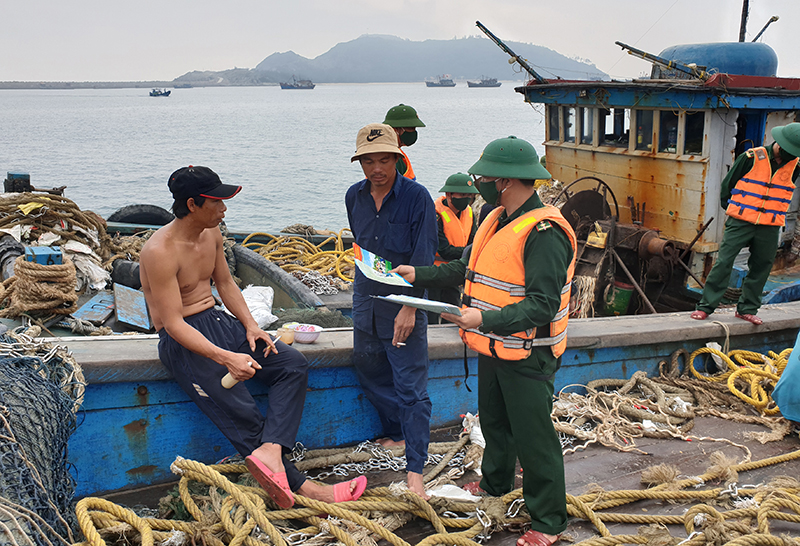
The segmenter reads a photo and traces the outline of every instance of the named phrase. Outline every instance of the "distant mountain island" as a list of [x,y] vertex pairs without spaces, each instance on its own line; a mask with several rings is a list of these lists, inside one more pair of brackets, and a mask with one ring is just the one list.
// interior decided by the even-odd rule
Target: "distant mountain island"
[[[237,68],[221,71],[191,71],[175,79],[175,84],[207,85],[263,85],[288,81],[294,76],[322,83],[411,82],[425,80],[440,74],[448,74],[456,80],[475,79],[483,73],[499,79],[527,79],[527,74],[521,75],[507,61],[509,57],[490,40],[480,37],[470,37],[458,39],[414,41],[386,35],[363,35],[356,39],[338,44],[325,53],[313,59],[303,57],[291,51],[269,55],[253,69]],[[506,42],[515,53],[528,60],[531,66],[545,78],[608,80],[608,75],[586,60],[569,58],[543,46],[516,42]]]

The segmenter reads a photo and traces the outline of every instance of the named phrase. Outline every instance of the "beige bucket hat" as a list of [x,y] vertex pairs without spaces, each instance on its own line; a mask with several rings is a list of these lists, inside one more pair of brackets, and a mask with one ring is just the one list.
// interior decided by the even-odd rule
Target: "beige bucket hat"
[[386,124],[378,123],[373,123],[361,128],[358,133],[356,143],[356,153],[351,157],[351,162],[356,160],[361,156],[372,153],[390,153],[401,154],[396,133],[392,127]]

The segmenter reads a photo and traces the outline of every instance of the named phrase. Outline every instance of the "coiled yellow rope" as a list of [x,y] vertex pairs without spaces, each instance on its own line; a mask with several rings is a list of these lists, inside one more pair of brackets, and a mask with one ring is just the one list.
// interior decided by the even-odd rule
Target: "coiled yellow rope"
[[[773,402],[770,395],[787,364],[792,348],[787,348],[778,354],[771,351],[766,355],[749,351],[737,350],[731,351],[727,354],[714,348],[702,347],[692,353],[687,364],[688,370],[698,379],[713,382],[725,381],[730,391],[741,400],[752,406],[764,415],[776,415],[780,410]],[[703,354],[716,355],[726,364],[727,370],[718,374],[705,374],[696,369],[694,365],[695,358]],[[749,394],[742,391],[741,385],[749,386]]]
[[[243,242],[242,246],[249,248],[272,262],[276,263],[287,272],[302,271],[315,271],[324,276],[338,278],[346,282],[353,282],[355,265],[352,248],[345,249],[342,237],[345,232],[350,232],[349,228],[344,228],[335,236],[331,236],[318,245],[314,245],[305,238],[294,236],[275,236],[268,233],[259,232],[250,234]],[[272,240],[268,243],[250,242],[253,237],[266,237]],[[323,250],[330,242],[334,242],[334,250]]]
[[[141,546],[152,546],[154,541],[163,542],[175,531],[185,532],[193,542],[214,546],[240,546],[287,545],[287,539],[277,526],[289,519],[304,521],[310,526],[289,534],[327,535],[348,546],[361,544],[352,536],[353,524],[367,531],[376,539],[384,539],[394,546],[410,546],[407,542],[395,535],[381,519],[367,519],[367,515],[405,512],[430,521],[436,533],[418,543],[422,545],[447,544],[474,546],[473,538],[488,527],[518,526],[530,521],[526,513],[517,514],[510,508],[523,497],[520,489],[499,498],[486,497],[476,503],[433,498],[427,502],[408,492],[398,494],[385,487],[369,489],[358,501],[330,504],[295,495],[297,506],[290,510],[274,510],[272,501],[260,488],[234,484],[222,474],[237,474],[244,469],[244,465],[207,465],[179,458],[172,466],[180,474],[179,495],[195,521],[189,522],[138,517],[131,511],[101,499],[89,498],[80,501],[76,509],[80,526],[87,540],[79,546],[106,546],[101,533],[109,536],[134,530],[141,534]],[[685,544],[705,545],[710,544],[800,544],[770,535],[770,520],[800,523],[800,481],[785,477],[764,486],[749,486],[738,490],[736,496],[752,498],[751,507],[725,510],[713,506],[731,494],[730,488],[697,489],[697,484],[720,480],[729,470],[743,472],[800,458],[800,450],[785,455],[731,465],[728,469],[713,465],[702,476],[682,479],[643,490],[595,491],[578,496],[566,495],[568,515],[592,522],[600,536],[580,542],[579,546],[610,546],[618,544],[644,544],[649,541],[641,535],[612,535],[606,524],[617,523],[683,526],[692,537]],[[700,502],[682,515],[656,515],[619,512],[618,507],[639,501],[654,499],[675,502]],[[189,481],[203,482],[227,494],[216,511],[202,510],[189,493]],[[454,518],[447,515],[452,512],[471,513],[480,510],[481,517]],[[329,514],[337,519],[320,519],[322,514]],[[450,534],[446,528],[462,529]]]

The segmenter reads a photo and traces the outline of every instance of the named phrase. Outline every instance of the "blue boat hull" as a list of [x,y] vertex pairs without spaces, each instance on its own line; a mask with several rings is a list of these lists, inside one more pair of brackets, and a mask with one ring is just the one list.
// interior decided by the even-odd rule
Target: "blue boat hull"
[[[149,335],[135,339],[105,338],[71,338],[64,341],[82,366],[88,383],[80,425],[69,442],[69,458],[74,467],[78,496],[172,480],[169,466],[178,455],[209,463],[234,453],[229,443],[174,383],[157,358],[157,336]],[[666,315],[637,316],[574,320],[570,324],[569,346],[556,377],[556,389],[574,388],[600,378],[628,378],[638,370],[657,375],[659,363],[680,349],[693,351],[710,341],[725,342],[725,331],[717,323],[692,321],[685,312]],[[326,331],[315,344],[297,346],[310,360],[309,384],[303,420],[297,439],[310,449],[351,444],[380,436],[378,416],[362,392],[349,360],[353,350],[351,330]],[[432,428],[459,422],[461,413],[477,412],[477,358],[470,352],[469,359],[471,393],[464,386],[463,347],[455,327],[429,327],[430,373],[429,392],[433,405]],[[756,327],[729,314],[716,313],[713,319],[726,323],[730,333],[730,347],[765,353],[792,347],[800,327],[800,302],[762,308],[763,327]],[[249,387],[263,409],[267,404],[267,392],[254,383]]]

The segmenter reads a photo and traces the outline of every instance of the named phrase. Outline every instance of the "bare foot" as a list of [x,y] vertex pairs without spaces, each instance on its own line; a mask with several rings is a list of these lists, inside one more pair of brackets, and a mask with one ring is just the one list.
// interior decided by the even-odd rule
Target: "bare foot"
[[374,441],[384,447],[405,446],[405,440],[395,441],[390,438],[381,438]]
[[[300,487],[297,492],[303,496],[316,500],[328,503],[334,503],[335,501],[333,486],[334,485],[320,484],[307,479]],[[351,496],[358,485],[354,479],[349,482]]]
[[430,496],[426,493],[424,487],[422,474],[413,472],[408,472],[407,477],[407,481],[408,489],[421,497],[425,500],[429,500]]
[[250,454],[255,457],[263,463],[273,472],[277,473],[285,471],[282,454],[282,448],[279,444],[269,443],[265,443]]

